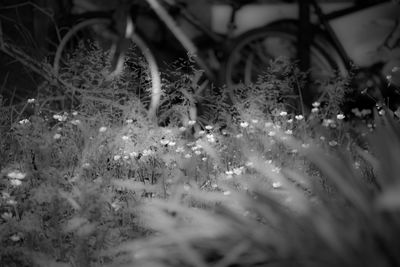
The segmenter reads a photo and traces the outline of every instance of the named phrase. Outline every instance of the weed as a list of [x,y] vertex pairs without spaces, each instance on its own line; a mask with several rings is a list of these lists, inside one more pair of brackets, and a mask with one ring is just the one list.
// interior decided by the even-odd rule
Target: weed
[[[233,107],[228,107],[223,91],[212,97],[194,94],[200,73],[188,63],[183,64],[188,71],[182,74],[178,68],[164,75],[165,93],[159,112],[163,127],[150,123],[145,116],[146,98],[142,99],[144,76],[137,76],[135,65],[128,63],[122,76],[106,81],[101,74],[105,67],[102,54],[93,48],[78,52],[61,72],[78,90],[61,94],[63,87],[45,86],[36,99],[30,99],[18,109],[0,106],[4,116],[0,117],[0,261],[2,266],[279,266],[398,266],[399,204],[398,158],[400,145],[398,121],[392,111],[382,109],[367,125],[361,119],[357,127],[341,109],[343,83],[331,84],[328,93],[311,104],[309,112],[291,106],[283,99],[282,90],[294,90],[301,82],[301,75],[293,67],[279,64],[253,85],[239,89],[241,95]],[[190,113],[205,100],[203,113]],[[281,77],[278,70],[287,71]]]

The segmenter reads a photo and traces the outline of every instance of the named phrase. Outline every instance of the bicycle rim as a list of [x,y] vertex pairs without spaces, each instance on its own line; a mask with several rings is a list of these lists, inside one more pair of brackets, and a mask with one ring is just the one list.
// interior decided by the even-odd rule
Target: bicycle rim
[[156,118],[158,106],[159,106],[162,93],[161,86],[161,81],[160,74],[157,63],[156,59],[151,50],[142,38],[134,32],[131,36],[132,43],[133,41],[139,49],[134,52],[139,52],[139,57],[143,56],[147,65],[148,76],[150,77],[151,81],[151,86],[148,91],[150,94],[150,103],[148,104],[149,116],[152,120]]
[[[63,38],[56,52],[53,65],[54,74],[60,80],[73,88],[77,87],[82,89],[82,85],[79,80],[86,86],[99,85],[109,79],[112,50],[113,44],[109,38],[105,38],[104,34],[110,31],[108,28],[112,20],[105,18],[96,18],[81,22],[74,26]],[[154,120],[161,95],[161,84],[158,67],[157,63],[153,54],[143,39],[137,33],[133,33],[130,37],[131,41],[125,55],[124,67],[125,69],[123,77],[121,79],[130,81],[128,90],[123,89],[130,94],[136,95],[147,110],[150,118]]]
[[[271,66],[271,61],[280,57],[284,57],[291,61],[296,61],[297,57],[297,36],[294,32],[266,27],[241,36],[233,47],[227,60],[224,71],[225,82],[227,86],[229,96],[234,104],[236,100],[236,95],[235,90],[245,85],[256,83],[258,78],[266,73]],[[315,43],[310,46],[310,56],[311,64],[310,75],[312,81],[326,81],[335,76],[336,70],[336,66],[333,61],[324,50]]]

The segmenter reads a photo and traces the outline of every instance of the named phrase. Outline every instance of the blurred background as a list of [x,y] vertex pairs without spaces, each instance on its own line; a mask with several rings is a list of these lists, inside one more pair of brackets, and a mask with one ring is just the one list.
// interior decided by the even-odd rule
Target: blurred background
[[[62,35],[67,31],[74,15],[88,11],[109,9],[125,0],[115,1],[89,0],[62,0],[58,1],[44,0],[25,1],[21,0],[0,0],[0,25],[1,41],[5,40],[19,46],[25,52],[38,60],[51,59]],[[399,6],[389,2],[376,8],[364,10],[332,21],[332,26],[347,52],[351,56],[354,63],[359,67],[369,66],[382,60],[391,59],[391,63],[386,66],[388,74],[395,66],[400,66],[400,53],[398,47],[389,53],[378,49],[384,39],[398,25],[400,10]],[[247,31],[273,22],[277,20],[297,18],[299,14],[298,3],[293,1],[260,0],[251,2],[238,11],[236,19],[237,27],[233,32],[236,36]],[[0,94],[8,98],[12,95],[15,101],[34,95],[35,90],[40,83],[40,78],[10,56],[0,51]],[[225,0],[201,0],[187,1],[187,6],[190,11],[199,18],[202,23],[217,33],[223,34],[227,32],[227,27],[232,6]],[[137,27],[143,29],[147,39],[151,41],[157,49],[162,50],[167,60],[186,55],[164,26],[150,13],[142,13],[137,22]],[[324,11],[331,11],[352,5],[365,4],[370,1],[336,0],[319,0]],[[189,36],[195,38],[201,34],[195,28],[177,20]]]

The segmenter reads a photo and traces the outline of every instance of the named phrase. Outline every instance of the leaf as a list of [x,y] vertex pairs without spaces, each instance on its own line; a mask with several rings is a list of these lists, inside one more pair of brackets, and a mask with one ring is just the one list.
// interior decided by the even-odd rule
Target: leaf
[[77,235],[80,236],[86,236],[91,234],[95,229],[96,231],[97,223],[86,223],[77,229]]
[[22,217],[20,221],[18,223],[19,225],[24,231],[29,232],[40,231],[41,229],[41,222],[38,214],[36,214],[29,212],[24,212]]
[[400,209],[400,185],[395,186],[397,187],[390,188],[385,191],[377,200],[377,206],[380,208],[388,210],[393,210]]
[[115,180],[112,182],[115,186],[123,188],[127,190],[134,191],[134,192],[137,191],[145,190],[150,191],[155,191],[159,188],[158,187],[157,185],[153,185],[145,184],[141,182],[137,182],[130,180],[122,180],[124,181],[119,180]]
[[52,203],[53,199],[53,198],[55,195],[56,190],[54,187],[47,184],[43,184],[34,190],[32,200],[36,201],[39,204],[45,204]]
[[69,196],[71,195],[67,193],[62,191],[59,191],[60,196],[66,199],[72,207],[76,210],[80,210],[81,208],[81,207],[77,201],[72,198],[72,196]]
[[29,252],[27,253],[35,264],[35,266],[42,266],[61,267],[70,267],[72,266],[68,263],[61,262],[57,261],[42,253],[36,252]]
[[89,223],[87,219],[85,218],[79,217],[75,217],[71,219],[67,222],[67,223],[64,229],[65,232],[70,232],[74,231],[79,228],[83,226],[85,224]]

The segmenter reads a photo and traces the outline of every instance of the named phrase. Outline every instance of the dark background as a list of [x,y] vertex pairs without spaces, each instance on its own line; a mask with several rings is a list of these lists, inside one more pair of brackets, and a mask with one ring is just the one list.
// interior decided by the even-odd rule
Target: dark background
[[[58,34],[62,34],[65,32],[64,25],[67,25],[71,14],[96,9],[102,10],[112,8],[112,5],[116,5],[127,0],[114,1],[104,0],[61,0],[36,0],[27,2],[22,0],[0,0],[0,25],[3,39],[10,43],[14,44],[30,56],[39,61],[43,61],[52,56],[56,48],[59,39]],[[0,95],[3,95],[9,102],[14,103],[35,95],[36,89],[40,84],[42,80],[39,76],[18,62],[13,58],[0,51]],[[203,0],[188,1],[189,6],[206,24],[210,24],[211,18],[210,12],[207,12],[211,3],[217,1]],[[157,42],[163,43],[163,41],[158,28],[150,23],[146,22],[147,32],[155,38]],[[320,2],[351,2],[353,1],[333,0],[326,0]],[[264,0],[259,2],[280,2],[278,1]],[[367,0],[357,1],[364,4]]]

